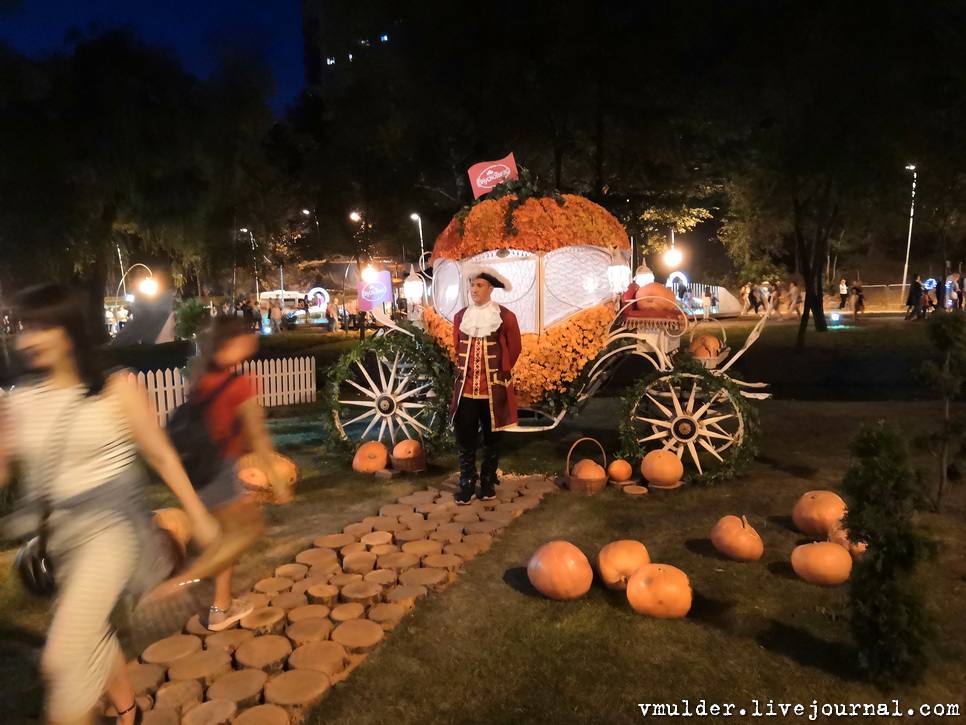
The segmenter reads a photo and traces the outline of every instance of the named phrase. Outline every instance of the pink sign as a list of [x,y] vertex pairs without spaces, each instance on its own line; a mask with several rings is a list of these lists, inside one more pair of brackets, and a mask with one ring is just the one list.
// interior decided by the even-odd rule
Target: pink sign
[[518,171],[512,151],[508,156],[501,160],[489,162],[483,162],[473,165],[468,172],[475,199],[489,192],[497,185],[508,179],[518,180]]
[[359,311],[367,312],[384,303],[392,302],[392,287],[391,274],[387,269],[379,272],[375,280],[369,282],[359,281],[357,285]]

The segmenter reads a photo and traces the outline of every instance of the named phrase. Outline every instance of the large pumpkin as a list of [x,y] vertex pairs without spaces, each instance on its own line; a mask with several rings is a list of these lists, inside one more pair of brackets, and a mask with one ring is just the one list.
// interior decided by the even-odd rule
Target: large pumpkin
[[641,474],[648,482],[660,486],[672,486],[681,480],[684,470],[681,460],[674,454],[668,451],[660,450],[655,450],[648,453],[641,462]]
[[803,533],[823,539],[827,537],[832,527],[846,515],[846,504],[838,495],[830,491],[819,490],[806,492],[793,507],[792,518],[795,526]]
[[864,556],[868,546],[866,542],[853,543],[849,538],[849,530],[843,527],[841,521],[837,521],[832,527],[828,536],[828,541],[839,545],[845,548],[849,553],[853,561],[858,561]]
[[357,451],[353,459],[352,468],[356,471],[362,473],[373,473],[387,468],[388,458],[388,452],[385,445],[380,442],[374,441],[362,444]]
[[603,467],[597,463],[589,459],[584,459],[577,462],[572,469],[571,474],[574,478],[585,479],[600,479],[606,477],[606,473]]
[[831,542],[825,541],[805,544],[797,547],[792,551],[791,562],[792,566],[798,576],[808,582],[825,585],[832,585],[841,584],[849,578],[852,566],[852,559],[847,550],[841,546]]
[[715,549],[730,558],[740,561],[757,561],[763,556],[763,542],[755,529],[748,524],[747,518],[728,515],[719,520],[712,530],[710,535],[711,541]]
[[690,609],[692,602],[692,591],[687,575],[681,570],[667,564],[648,564],[637,570],[631,577],[628,583],[626,592],[629,603],[636,612],[658,618],[677,618],[684,617]]
[[645,545],[638,541],[630,540],[620,540],[608,544],[601,549],[597,557],[598,572],[605,586],[614,590],[626,590],[628,580],[639,568],[650,563],[650,558]]
[[712,335],[701,335],[692,340],[690,346],[690,350],[694,357],[700,359],[707,359],[716,358],[720,353],[722,345],[721,340]]
[[676,311],[676,298],[673,292],[661,283],[653,282],[640,287],[636,293],[636,306],[639,311],[647,313],[654,313],[661,317],[666,317],[668,312]]
[[394,446],[392,453],[393,458],[406,459],[410,459],[415,458],[423,454],[423,447],[420,441],[416,440],[408,439],[400,442]]
[[590,588],[593,577],[593,571],[586,557],[576,546],[564,541],[554,541],[543,545],[532,555],[527,567],[528,577],[531,583],[541,594],[556,600],[570,600],[584,595]]
[[157,526],[171,534],[172,538],[184,549],[191,537],[192,531],[190,520],[186,513],[182,510],[178,508],[166,508],[153,512],[154,520]]
[[607,474],[611,480],[621,482],[629,480],[633,472],[633,468],[628,462],[621,459],[616,459],[609,464],[607,468]]

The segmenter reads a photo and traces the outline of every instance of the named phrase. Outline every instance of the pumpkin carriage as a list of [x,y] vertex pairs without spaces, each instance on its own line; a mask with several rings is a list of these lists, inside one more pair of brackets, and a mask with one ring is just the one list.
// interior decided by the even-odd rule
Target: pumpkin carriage
[[453,219],[437,240],[431,254],[432,278],[427,305],[420,310],[424,330],[398,325],[375,311],[388,334],[368,340],[337,363],[332,375],[332,431],[344,441],[379,440],[391,446],[406,438],[434,439],[443,434],[454,375],[453,318],[468,302],[467,269],[489,266],[511,283],[508,289],[495,289],[492,298],[515,313],[522,333],[522,352],[513,371],[520,421],[510,432],[552,431],[567,413],[597,393],[624,361],[642,357],[653,370],[627,392],[621,428],[628,454],[653,448],[672,451],[700,475],[730,461],[746,440],[747,398],[768,397],[758,385],[743,383],[726,375],[731,365],[758,336],[763,322],[750,334],[744,348],[733,355],[723,335],[694,357],[683,353],[681,343],[707,337],[693,335],[700,325],[662,284],[644,285],[627,301],[629,238],[619,221],[606,210],[583,197],[568,195],[545,198],[507,196],[483,201]]

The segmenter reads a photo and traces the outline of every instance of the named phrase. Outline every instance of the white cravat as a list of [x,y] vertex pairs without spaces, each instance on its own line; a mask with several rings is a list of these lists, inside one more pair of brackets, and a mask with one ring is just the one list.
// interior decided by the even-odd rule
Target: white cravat
[[471,338],[478,337],[486,337],[499,328],[502,323],[499,305],[491,300],[482,306],[470,305],[464,313],[460,326],[460,330]]

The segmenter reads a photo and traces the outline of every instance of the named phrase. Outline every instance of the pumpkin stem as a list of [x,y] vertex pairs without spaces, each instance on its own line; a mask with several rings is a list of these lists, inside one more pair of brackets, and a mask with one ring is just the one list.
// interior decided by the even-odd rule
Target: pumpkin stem
[[745,515],[744,514],[741,518],[743,529],[745,529],[749,528],[749,524]]

